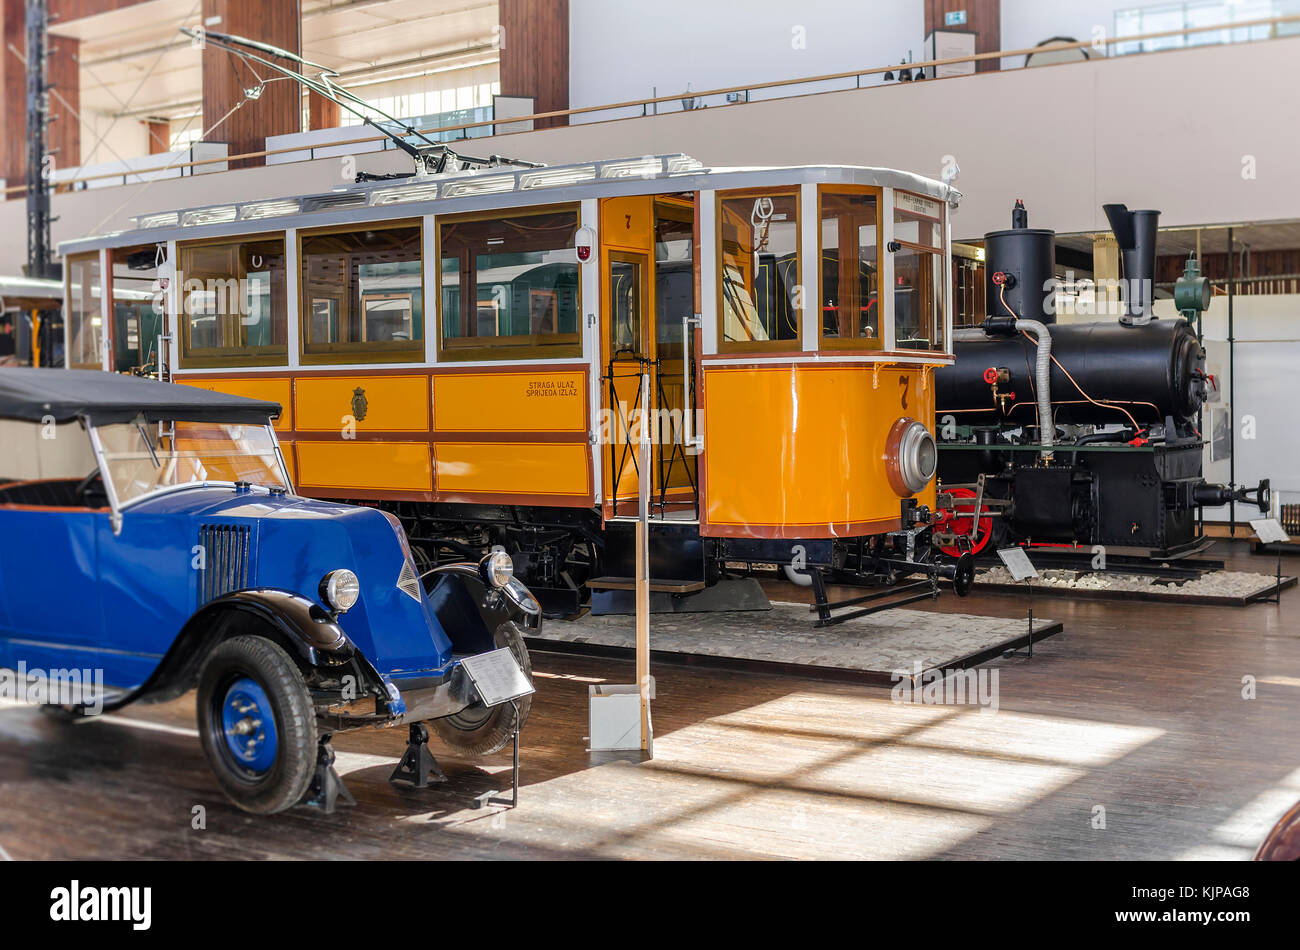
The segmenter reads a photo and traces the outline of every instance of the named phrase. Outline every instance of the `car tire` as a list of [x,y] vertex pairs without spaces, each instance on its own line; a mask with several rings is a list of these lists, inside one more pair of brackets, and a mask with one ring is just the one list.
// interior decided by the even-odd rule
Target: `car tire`
[[[431,721],[435,731],[443,742],[458,752],[473,756],[483,756],[499,751],[511,742],[514,731],[514,707],[508,703],[488,708],[477,703],[456,714]],[[493,637],[497,647],[511,650],[527,678],[532,681],[531,663],[521,629],[512,621],[505,621],[497,627]],[[533,696],[529,695],[516,700],[520,716],[518,727],[521,731],[527,722]]]
[[221,642],[208,657],[200,675],[197,706],[200,737],[206,759],[224,793],[242,810],[256,814],[274,814],[298,804],[307,792],[315,771],[318,739],[314,709],[301,673],[287,653],[271,640],[258,636],[240,636]]

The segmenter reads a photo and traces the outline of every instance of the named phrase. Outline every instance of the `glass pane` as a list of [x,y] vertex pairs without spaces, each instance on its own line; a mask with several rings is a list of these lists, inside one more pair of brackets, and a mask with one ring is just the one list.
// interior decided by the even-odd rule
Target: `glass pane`
[[66,321],[66,365],[75,368],[103,368],[102,345],[101,280],[99,258],[97,254],[78,258],[70,258],[68,262],[69,310]]
[[97,426],[110,477],[121,505],[162,489],[191,483],[244,481],[256,487],[289,489],[270,430],[267,426],[177,422],[170,427],[141,423]]
[[877,199],[875,195],[823,193],[821,200],[822,334],[824,339],[858,340],[867,348],[880,348],[884,345],[880,333],[878,287]]
[[798,285],[798,213],[796,195],[773,194],[723,199],[721,203],[721,234],[719,278],[721,285],[721,337],[724,342],[780,342],[788,348],[799,340],[799,323],[801,304]]
[[284,241],[280,239],[248,240],[180,248],[180,289],[183,356],[216,357],[233,364],[250,359],[263,360],[287,355],[287,319]]
[[898,349],[940,350],[944,345],[944,289],[943,258],[939,254],[903,247],[893,256],[894,274],[895,341]]
[[655,287],[656,330],[659,357],[678,360],[683,354],[682,319],[693,316],[695,311],[693,259],[694,243],[693,208],[662,206],[656,210],[660,216],[656,219],[654,280]]
[[610,302],[611,355],[615,358],[642,355],[641,316],[641,266],[636,263],[616,260],[610,262]]
[[491,347],[544,347],[536,356],[580,351],[578,300],[579,265],[574,243],[579,221],[576,210],[542,214],[514,215],[467,221],[448,219],[440,222],[442,341],[445,350]]
[[423,339],[423,291],[421,230],[419,226],[309,235],[302,239],[302,268],[304,295],[310,309],[310,318],[305,324],[304,352],[333,352],[359,346],[369,351],[423,349],[418,345]]
[[894,235],[895,240],[937,249],[943,249],[942,220],[942,204],[938,201],[904,192],[895,192]]
[[158,263],[165,260],[165,252],[153,244],[131,248],[113,249],[109,251],[113,278],[114,320],[112,339],[114,354],[113,367],[116,371],[156,376],[158,364],[158,339],[164,327],[165,297],[157,277]]

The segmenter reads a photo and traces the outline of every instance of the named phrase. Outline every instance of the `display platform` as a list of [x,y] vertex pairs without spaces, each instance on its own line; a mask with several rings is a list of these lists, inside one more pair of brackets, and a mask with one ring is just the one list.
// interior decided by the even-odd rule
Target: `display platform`
[[[898,681],[895,670],[914,675],[931,671],[964,669],[1029,645],[1028,620],[898,609],[888,610],[827,628],[813,629],[814,615],[806,604],[775,602],[772,611],[652,615],[650,633],[652,661],[764,672],[780,672],[889,686]],[[629,616],[586,616],[575,621],[545,621],[539,635],[528,639],[529,650],[624,658],[634,655],[635,619]],[[1061,622],[1035,617],[1033,639],[1036,643],[1063,630]]]
[[[1192,579],[1136,574],[1104,574],[1095,572],[1051,569],[1042,571],[1039,579],[1034,582],[1034,594],[1079,599],[1117,599],[1171,602],[1192,605],[1244,607],[1253,603],[1266,602],[1278,591],[1279,579],[1275,574],[1234,571],[1212,571]],[[1004,567],[993,567],[976,574],[975,591],[1024,595],[1025,583],[1014,581]],[[1282,591],[1297,586],[1297,577],[1282,575],[1279,581]]]

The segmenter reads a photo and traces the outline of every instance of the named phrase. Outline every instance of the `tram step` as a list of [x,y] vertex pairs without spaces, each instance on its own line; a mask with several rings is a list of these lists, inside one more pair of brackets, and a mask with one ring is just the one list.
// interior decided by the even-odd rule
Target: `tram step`
[[[696,592],[704,589],[706,585],[704,581],[661,580],[650,579],[649,584],[649,591],[659,593],[684,594]],[[594,590],[622,590],[631,591],[636,589],[636,578],[607,576],[587,580],[587,586]]]

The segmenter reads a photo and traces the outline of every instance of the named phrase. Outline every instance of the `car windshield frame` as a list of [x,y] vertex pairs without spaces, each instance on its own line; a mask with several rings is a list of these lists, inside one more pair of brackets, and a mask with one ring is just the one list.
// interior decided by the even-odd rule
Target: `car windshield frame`
[[[246,423],[194,422],[183,420],[156,423],[146,422],[142,415],[133,422],[88,425],[87,429],[113,517],[115,533],[120,530],[122,512],[147,500],[172,492],[198,487],[248,485],[256,490],[292,492],[293,486],[282,450],[273,426],[269,423]],[[239,459],[257,459],[264,468],[265,480],[213,477],[205,471],[212,462],[231,462]],[[122,475],[122,466],[132,464],[147,473],[150,465],[158,475],[153,484],[124,498],[117,477]],[[228,445],[208,451],[193,447],[167,448],[163,440],[202,440],[213,435]],[[123,435],[138,440],[125,450],[112,444]],[[244,444],[251,440],[263,443],[251,448]],[[191,431],[178,431],[178,427],[193,427]]]

